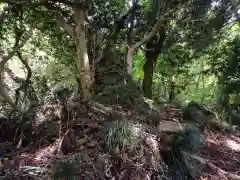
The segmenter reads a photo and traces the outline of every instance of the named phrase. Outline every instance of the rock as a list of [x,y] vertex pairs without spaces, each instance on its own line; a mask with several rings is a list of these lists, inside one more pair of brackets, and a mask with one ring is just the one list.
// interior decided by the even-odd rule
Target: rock
[[188,105],[184,110],[183,113],[183,120],[188,121],[190,123],[195,125],[199,127],[204,127],[205,123],[215,118],[216,118],[212,111],[211,112],[208,108],[201,104],[195,101],[191,101]]
[[0,118],[0,142],[12,142],[14,141],[14,137],[17,129],[16,124],[16,119],[12,119]]
[[192,157],[196,157],[194,156],[198,157],[195,154],[189,153],[185,151],[182,151],[182,154],[187,166],[189,171],[191,175],[191,176],[196,178],[200,176],[203,169],[203,165],[197,160]]
[[235,125],[240,126],[240,115],[235,113],[232,113],[230,117],[230,121],[232,125]]
[[172,148],[177,149],[185,150],[190,151],[195,153],[203,149],[205,145],[205,141],[203,133],[196,127],[192,125],[186,124],[183,130],[179,133],[177,133],[173,136],[172,141]]
[[181,124],[176,122],[166,121],[160,121],[160,122],[157,128],[158,132],[178,132],[183,130],[183,128]]

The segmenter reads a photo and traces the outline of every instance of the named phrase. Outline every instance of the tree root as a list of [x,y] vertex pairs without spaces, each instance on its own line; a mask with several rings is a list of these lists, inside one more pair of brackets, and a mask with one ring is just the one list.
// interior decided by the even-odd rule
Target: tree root
[[197,156],[186,152],[183,152],[185,155],[190,157],[194,159],[195,160],[196,160],[203,164],[207,165],[211,168],[223,174],[228,178],[232,180],[240,180],[240,176],[232,173],[227,172],[216,166],[212,163],[203,159],[203,158]]

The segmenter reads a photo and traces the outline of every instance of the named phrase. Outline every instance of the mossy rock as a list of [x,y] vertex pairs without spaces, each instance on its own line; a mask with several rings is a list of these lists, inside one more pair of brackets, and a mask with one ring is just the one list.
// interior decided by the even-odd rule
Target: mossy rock
[[191,101],[184,110],[183,113],[183,120],[187,121],[192,124],[193,124],[198,127],[203,128],[204,128],[205,124],[216,118],[212,111],[211,111],[204,105],[200,103],[195,101]]
[[240,114],[234,113],[235,112],[231,113],[230,118],[230,120],[229,120],[232,125],[235,125],[240,126]]
[[200,151],[204,148],[205,144],[205,141],[203,136],[201,132],[196,126],[189,124],[185,126],[182,132],[177,133],[173,136],[172,143],[172,147],[178,149],[184,150],[190,152],[195,152],[195,153]]
[[168,165],[171,170],[171,175],[173,179],[194,179],[192,178],[199,176],[198,171],[200,167],[198,163],[193,161],[189,156],[185,156],[185,153],[196,154],[200,153],[203,149],[205,144],[204,142],[204,138],[202,137],[201,133],[198,129],[198,128],[192,125],[187,125],[182,132],[176,133],[173,135],[172,140],[170,144],[171,146],[170,150],[168,150],[161,152],[161,154],[164,160]]

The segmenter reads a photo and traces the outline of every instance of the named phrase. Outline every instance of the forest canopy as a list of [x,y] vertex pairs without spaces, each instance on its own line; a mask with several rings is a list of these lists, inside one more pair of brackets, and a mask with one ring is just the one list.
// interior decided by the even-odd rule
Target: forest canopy
[[[219,51],[224,57],[228,56],[226,51],[230,51],[229,43],[236,44],[238,40],[239,16],[239,3],[235,1],[184,1],[145,0],[119,1],[76,1],[49,1],[45,0],[37,1],[4,1],[1,5],[1,33],[2,45],[1,52],[7,56],[2,63],[3,67],[12,58],[26,59],[26,57],[19,58],[18,53],[24,54],[30,59],[24,67],[29,70],[28,76],[38,74],[39,81],[45,78],[44,72],[31,72],[37,65],[41,70],[44,66],[54,74],[59,72],[58,67],[71,74],[62,79],[71,78],[71,85],[77,84],[75,95],[80,96],[85,100],[91,99],[97,91],[98,81],[97,73],[104,62],[111,61],[116,64],[120,64],[130,79],[139,79],[142,83],[143,94],[148,98],[152,98],[154,89],[160,86],[161,96],[168,99],[175,99],[178,94],[186,88],[193,86],[194,79],[183,80],[192,71],[188,68],[197,63],[197,71],[194,67],[194,78],[203,79],[200,86],[206,89],[204,79],[214,79],[220,83],[220,77],[211,71],[218,72],[219,64],[223,64],[223,58],[215,57]],[[7,92],[2,88],[1,93],[10,105],[15,108],[12,101]],[[26,52],[27,46],[31,46],[35,51]],[[51,81],[57,82],[57,78],[46,77]],[[223,54],[220,47],[225,49]],[[30,54],[37,58],[30,58]],[[34,64],[30,68],[29,63]]]

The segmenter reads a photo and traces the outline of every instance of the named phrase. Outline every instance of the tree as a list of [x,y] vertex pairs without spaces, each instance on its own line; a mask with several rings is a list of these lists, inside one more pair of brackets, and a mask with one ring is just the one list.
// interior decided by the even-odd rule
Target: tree
[[[185,47],[189,49],[189,54],[193,54],[190,51],[197,53],[208,47],[208,45],[214,42],[214,37],[224,24],[224,23],[229,21],[233,17],[237,15],[236,10],[237,4],[233,1],[226,2],[222,1],[216,6],[212,6],[212,1],[181,1],[178,3],[166,3],[165,10],[163,7],[162,12],[167,11],[168,13],[170,8],[172,11],[167,17],[162,19],[162,28],[159,29],[157,34],[146,44],[145,52],[146,60],[144,67],[143,92],[146,97],[151,98],[152,96],[152,85],[153,69],[155,65],[160,53],[164,53],[170,49],[178,44],[185,44]],[[152,19],[157,15],[156,11],[147,11],[148,19]],[[182,61],[179,59],[171,59],[167,58],[171,61]],[[157,2],[154,1],[152,6],[157,7]],[[211,16],[206,15],[211,13]],[[167,52],[168,55],[172,53]],[[148,23],[152,21],[146,21]],[[178,52],[178,49],[174,50]]]
[[[232,108],[236,108],[239,104],[240,103],[236,100],[239,98],[240,89],[239,88],[240,82],[239,78],[240,60],[240,43],[239,38],[238,36],[228,43],[229,48],[226,61],[223,62],[220,67],[221,67],[221,74],[219,77],[219,85],[220,89],[219,104],[222,111],[227,112],[231,112]],[[230,102],[230,98],[231,96],[235,96],[233,98],[233,102]]]
[[[13,23],[15,37],[15,41],[14,45],[12,49],[8,51],[4,47],[0,47],[0,93],[1,95],[5,100],[13,109],[18,111],[24,114],[24,110],[17,106],[17,104],[13,102],[13,101],[6,90],[4,84],[4,76],[5,66],[8,61],[16,54],[14,53],[18,53],[18,54],[22,61],[22,62],[28,69],[29,74],[26,80],[20,80],[16,77],[15,80],[21,83],[23,88],[27,87],[29,84],[29,80],[31,76],[31,70],[28,65],[28,63],[21,58],[21,56],[20,50],[26,43],[31,37],[33,32],[31,27],[29,31],[25,32],[24,33],[25,28],[21,21],[21,13],[16,12],[14,8],[12,10],[14,17],[20,16],[19,17],[19,26],[17,23]],[[4,6],[3,11],[1,14],[0,18],[3,22],[7,15],[6,16],[6,12],[10,11],[10,7]]]
[[[83,3],[77,3],[79,2],[72,3],[68,1],[51,2],[46,0],[41,0],[35,3],[34,2],[28,3],[21,1],[5,1],[9,4],[6,6],[10,9],[16,8],[23,13],[29,17],[33,17],[33,15],[40,15],[36,13],[37,12],[44,13],[41,15],[54,18],[57,23],[72,37],[75,43],[76,47],[76,59],[77,75],[81,82],[82,95],[84,100],[88,100],[92,97],[91,89],[93,81],[93,77],[91,71],[88,53],[87,50],[87,43],[85,31],[85,18],[91,6],[91,2]],[[37,8],[36,12],[34,12],[29,16],[29,11],[32,11],[32,8]],[[66,21],[70,18],[73,22],[69,23]],[[41,28],[41,23],[40,21],[37,28]],[[16,6],[25,6],[20,9]],[[26,20],[29,22],[29,19]]]
[[[28,2],[17,0],[6,0],[5,3],[6,8],[2,12],[1,19],[5,19],[4,24],[7,25],[6,19],[9,19],[13,12],[22,12],[22,19],[27,26],[31,26],[35,23],[34,27],[51,36],[51,40],[57,37],[57,43],[61,44],[61,41],[68,42],[66,48],[62,48],[63,46],[56,47],[56,54],[63,50],[70,56],[74,53],[76,58],[75,64],[76,70],[76,77],[78,86],[81,87],[81,94],[84,100],[89,100],[93,95],[93,85],[95,82],[95,71],[97,63],[103,59],[114,59],[112,54],[116,54],[123,49],[127,49],[125,57],[126,69],[131,80],[134,53],[146,43],[145,53],[147,60],[144,67],[145,71],[145,76],[143,84],[145,95],[151,97],[151,92],[153,69],[155,63],[160,53],[169,47],[177,41],[182,42],[186,42],[192,47],[197,45],[192,42],[193,39],[200,39],[199,33],[202,37],[201,29],[205,26],[198,26],[202,23],[208,25],[213,22],[220,11],[231,16],[222,18],[218,22],[218,27],[221,27],[223,23],[232,16],[233,9],[235,6],[234,2],[229,3],[225,2],[214,8],[211,5],[211,1],[204,2],[196,0],[197,1],[167,1],[163,0],[149,1],[143,1],[133,0],[132,4],[129,8],[126,1],[106,1],[105,5],[101,0],[91,1],[92,0],[80,1],[61,0],[55,1],[41,0]],[[212,13],[214,16],[208,19],[202,18],[203,14]],[[183,32],[185,25],[190,31]],[[18,20],[14,17],[11,21]],[[230,7],[230,11],[224,11]],[[188,17],[189,12],[192,16]],[[204,7],[199,9],[199,6]]]

